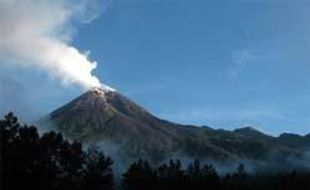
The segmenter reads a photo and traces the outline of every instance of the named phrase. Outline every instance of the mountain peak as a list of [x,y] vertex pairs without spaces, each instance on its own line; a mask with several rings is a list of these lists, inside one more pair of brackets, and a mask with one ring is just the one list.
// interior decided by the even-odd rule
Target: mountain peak
[[238,132],[236,131],[241,132],[261,132],[259,131],[253,127],[251,126],[247,126],[245,127],[239,128],[234,131]]
[[[123,96],[115,91],[111,91],[103,88],[93,87],[81,95],[80,97],[76,98],[76,100],[78,100],[84,104],[85,106],[88,104],[92,104],[96,103],[97,106],[102,106],[102,104],[108,104],[112,102],[118,101],[120,99],[126,102],[127,101],[128,101],[127,99],[125,100],[124,96]],[[98,104],[99,103],[101,104]]]
[[77,140],[88,143],[104,142],[115,143],[116,146],[125,148],[122,152],[130,151],[130,156],[141,155],[145,155],[154,154],[161,155],[163,151],[169,150],[177,145],[179,139],[182,134],[186,134],[187,131],[180,126],[159,119],[148,112],[143,108],[131,100],[120,93],[99,88],[92,88],[73,100],[67,104],[49,114],[49,120],[56,129],[64,133],[68,138]]
[[110,91],[102,88],[96,87],[94,87],[90,89],[86,92],[83,94],[92,95],[104,97],[106,96],[106,94],[110,93],[114,93],[114,91]]
[[110,89],[97,87],[93,87],[91,88],[83,94],[94,94],[98,96],[104,97],[108,94],[112,94],[116,93],[116,91],[112,89],[112,90]]
[[89,90],[87,91],[99,93],[105,93],[109,91],[107,90],[102,88],[96,87],[94,87]]
[[269,136],[258,130],[253,127],[249,126],[241,128],[238,129],[235,129],[234,132],[250,137],[269,137]]

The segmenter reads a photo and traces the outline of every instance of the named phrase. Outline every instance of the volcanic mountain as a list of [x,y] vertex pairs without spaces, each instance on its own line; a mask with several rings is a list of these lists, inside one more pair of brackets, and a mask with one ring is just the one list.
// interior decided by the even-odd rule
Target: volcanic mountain
[[175,124],[159,119],[147,112],[147,111],[119,93],[111,91],[107,91],[97,88],[93,88],[66,105],[52,112],[49,116],[49,121],[69,138],[78,140],[87,143],[110,143],[123,146],[133,155],[147,155],[163,153],[167,150],[175,149],[177,144],[185,136],[191,136],[192,130],[187,127]]
[[269,136],[251,127],[243,128],[233,131],[221,130],[217,130],[207,127],[200,127],[177,124],[157,118],[141,107],[129,99],[117,92],[108,91],[98,88],[93,88],[62,107],[52,112],[42,121],[55,129],[64,133],[67,138],[74,139],[81,141],[87,144],[95,144],[103,147],[108,151],[112,146],[115,153],[124,156],[129,159],[146,158],[157,161],[175,156],[193,158],[203,158],[221,160],[247,159],[256,160],[265,160],[270,157],[285,160],[292,157],[297,158],[303,156],[310,146],[310,140],[309,136],[302,136],[285,134],[278,137]]

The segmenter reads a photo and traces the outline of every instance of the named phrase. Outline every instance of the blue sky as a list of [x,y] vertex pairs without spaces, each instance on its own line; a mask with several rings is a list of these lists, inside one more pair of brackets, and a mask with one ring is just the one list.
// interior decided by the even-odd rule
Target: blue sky
[[[310,13],[310,2],[304,1],[245,1],[153,0],[114,0],[109,3],[104,12],[91,23],[79,25],[76,31],[72,42],[74,46],[81,50],[90,50],[90,59],[98,61],[98,67],[95,72],[102,81],[114,87],[120,92],[131,98],[154,114],[165,119],[184,124],[206,125],[216,128],[232,129],[248,125],[253,126],[263,131],[276,135],[282,132],[293,132],[303,134],[310,132],[310,29],[309,17]],[[78,95],[80,91],[73,88],[63,88],[39,72],[31,75],[35,82],[39,78],[44,80],[46,84],[36,91],[48,90],[52,93],[42,96],[35,96],[36,101],[40,103],[40,111],[47,112]],[[21,73],[27,73],[24,69]],[[45,102],[47,96],[49,101]]]

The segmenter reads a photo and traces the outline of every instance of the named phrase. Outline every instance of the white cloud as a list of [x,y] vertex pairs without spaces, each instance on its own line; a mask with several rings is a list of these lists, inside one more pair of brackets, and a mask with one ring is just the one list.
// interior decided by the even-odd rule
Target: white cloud
[[239,75],[245,67],[252,63],[253,63],[253,61],[258,59],[262,57],[259,55],[254,54],[254,53],[247,49],[241,49],[233,52],[231,57],[233,64],[228,73],[228,79],[233,79],[239,76]]
[[74,21],[80,21],[84,23],[90,22],[99,14],[98,9],[89,9],[91,1],[81,0],[76,1],[54,0],[46,0],[42,1],[32,0],[0,0],[0,54],[1,64],[12,64],[21,66],[38,68],[48,73],[49,76],[61,80],[62,84],[66,85],[75,84],[80,86],[86,89],[92,87],[104,87],[108,89],[111,88],[101,83],[99,79],[91,73],[97,68],[97,62],[89,60],[88,56],[82,53],[70,44],[73,26]]

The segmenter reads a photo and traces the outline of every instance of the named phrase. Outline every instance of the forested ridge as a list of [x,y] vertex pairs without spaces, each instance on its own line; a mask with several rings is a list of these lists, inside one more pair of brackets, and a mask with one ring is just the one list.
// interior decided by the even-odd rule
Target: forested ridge
[[219,175],[215,167],[211,164],[202,164],[198,159],[194,161],[186,166],[182,165],[181,160],[171,160],[167,163],[156,166],[151,165],[147,160],[139,160],[133,163],[127,168],[125,168],[120,180],[116,181],[112,168],[113,162],[111,158],[95,148],[83,148],[82,144],[78,142],[65,139],[62,134],[52,131],[39,135],[36,126],[20,125],[16,116],[12,113],[8,113],[0,122],[0,134],[1,141],[0,148],[1,152],[0,159],[0,175],[1,189],[6,190],[28,189],[37,190],[82,190],[86,189],[93,190],[110,190],[114,189],[135,190],[169,190],[174,189],[187,190],[191,189],[200,190],[205,190],[209,189],[216,190],[257,190],[261,189],[286,190],[310,190],[310,171],[299,171],[295,170],[284,173],[271,174],[269,173],[262,173],[250,174],[241,162],[234,172]]

